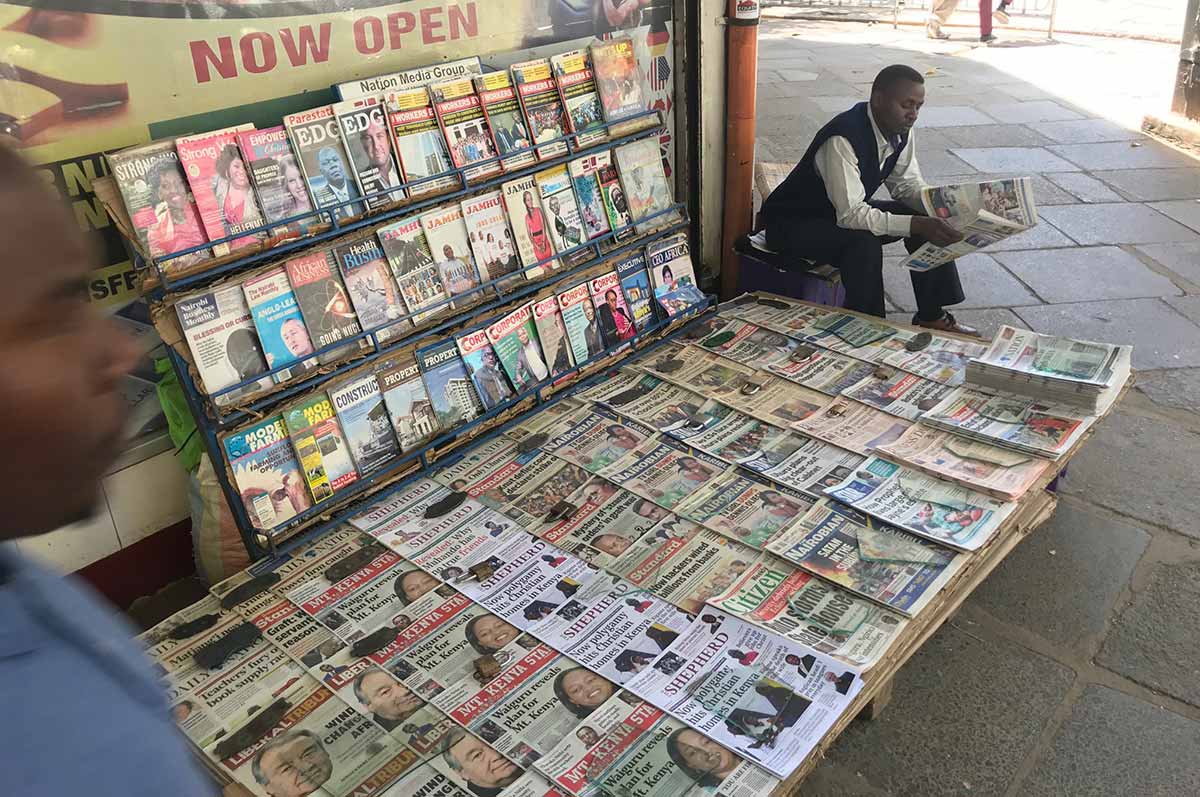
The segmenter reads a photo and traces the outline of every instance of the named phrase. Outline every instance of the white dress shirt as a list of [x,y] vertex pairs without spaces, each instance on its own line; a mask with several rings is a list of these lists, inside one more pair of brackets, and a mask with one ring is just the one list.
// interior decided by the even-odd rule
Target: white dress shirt
[[[843,228],[866,230],[876,235],[906,237],[911,233],[911,217],[885,212],[867,205],[859,170],[857,157],[849,140],[843,136],[832,136],[823,143],[816,153],[813,166],[825,185],[828,198],[835,208],[837,225]],[[908,132],[908,144],[900,155],[892,172],[884,182],[892,197],[921,212],[920,192],[926,185],[920,173],[915,151],[915,130]],[[868,105],[868,113],[878,150],[879,163],[881,167],[894,151],[892,144],[880,130]]]

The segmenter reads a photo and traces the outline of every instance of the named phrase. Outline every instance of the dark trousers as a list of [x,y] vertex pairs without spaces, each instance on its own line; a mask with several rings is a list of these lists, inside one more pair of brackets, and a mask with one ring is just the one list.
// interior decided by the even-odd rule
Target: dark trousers
[[[846,296],[846,308],[881,317],[885,315],[882,268],[883,262],[883,245],[900,239],[892,236],[877,236],[868,231],[844,229],[838,226],[835,220],[824,218],[795,218],[782,221],[769,220],[766,225],[767,245],[775,251],[832,265],[839,269]],[[964,300],[956,264],[951,262],[927,272],[910,272],[920,320],[931,321],[941,317],[945,306],[956,304]],[[871,206],[888,213],[903,215],[921,215],[899,201],[867,200]],[[904,238],[906,250],[911,253],[926,241],[917,237]]]

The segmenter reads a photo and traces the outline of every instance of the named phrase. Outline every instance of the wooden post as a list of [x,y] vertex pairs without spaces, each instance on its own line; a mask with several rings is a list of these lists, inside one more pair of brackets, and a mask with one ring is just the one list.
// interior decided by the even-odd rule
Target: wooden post
[[729,0],[727,12],[727,50],[726,129],[720,294],[722,299],[732,298],[738,287],[738,259],[732,248],[737,239],[750,231],[752,223],[757,70],[757,37],[759,17],[759,3],[755,0]]

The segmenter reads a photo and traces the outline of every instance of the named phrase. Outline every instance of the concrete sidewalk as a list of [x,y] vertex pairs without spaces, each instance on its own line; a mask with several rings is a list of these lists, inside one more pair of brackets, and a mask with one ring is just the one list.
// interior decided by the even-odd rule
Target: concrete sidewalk
[[[1173,45],[1083,38],[986,48],[927,41],[921,31],[863,24],[765,20],[760,39],[758,159],[793,164],[826,119],[865,97],[874,74],[887,63],[909,63],[927,75],[928,100],[917,129],[919,163],[930,182],[975,181],[994,175],[1033,175],[1042,224],[992,251],[959,261],[967,300],[955,314],[991,334],[1001,322],[1085,338],[1134,344],[1139,385],[1072,464],[1056,516],[1013,554],[900,674],[893,703],[876,722],[854,722],[801,792],[806,795],[1187,795],[1200,793],[1200,529],[1193,516],[1200,479],[1200,161],[1138,134],[1141,115],[1167,110],[1177,50]],[[911,287],[896,250],[885,268],[888,301],[897,319],[908,319],[914,307]]]

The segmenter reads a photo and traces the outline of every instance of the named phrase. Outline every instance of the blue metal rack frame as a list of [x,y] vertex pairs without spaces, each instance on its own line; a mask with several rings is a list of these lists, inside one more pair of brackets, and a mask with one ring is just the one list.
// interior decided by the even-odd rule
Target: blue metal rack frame
[[[575,366],[568,374],[544,380],[471,421],[441,435],[391,461],[387,470],[366,477],[273,530],[255,528],[227,468],[220,434],[251,420],[272,414],[281,404],[353,370],[424,340],[443,336],[455,329],[485,326],[472,323],[497,309],[572,278],[659,238],[688,228],[686,204],[679,203],[514,272],[483,283],[469,291],[314,351],[314,357],[366,340],[373,348],[326,371],[301,379],[234,409],[218,407],[214,401],[294,365],[284,364],[206,396],[194,381],[188,360],[173,347],[166,348],[222,490],[248,552],[256,559],[276,550],[277,537],[310,539],[359,512],[364,499],[378,500],[402,488],[429,468],[431,454],[461,439],[470,439],[438,462],[454,461],[476,445],[501,432],[490,428],[501,415],[532,401],[520,418],[594,381],[591,377],[564,391],[550,391],[551,386],[635,345],[655,346],[652,337],[713,306],[711,299],[674,318],[660,319],[631,338]],[[584,153],[602,151],[664,133],[659,111],[647,111],[621,121],[621,125],[652,115],[658,124],[587,147],[578,147],[575,133],[505,154],[504,159],[560,141],[567,146],[564,155],[476,182],[467,182],[466,172],[501,160],[499,156],[406,184],[404,188],[457,174],[462,188],[426,197],[343,223],[336,218],[337,209],[393,192],[394,188],[322,208],[178,252],[149,264],[135,257],[141,267],[155,270],[159,282],[148,294],[152,300],[171,302],[170,293],[201,288],[221,279],[336,238],[382,225],[432,207],[491,190],[505,182],[562,165]],[[174,279],[162,267],[173,259],[248,235],[263,233],[306,219],[319,219],[328,217],[329,229]],[[454,311],[428,325],[380,342],[382,332],[443,310]],[[537,279],[521,278],[586,252],[593,253],[585,262],[552,271]],[[664,225],[650,233],[641,232],[657,220]],[[417,474],[408,474],[415,464],[421,466]]]

